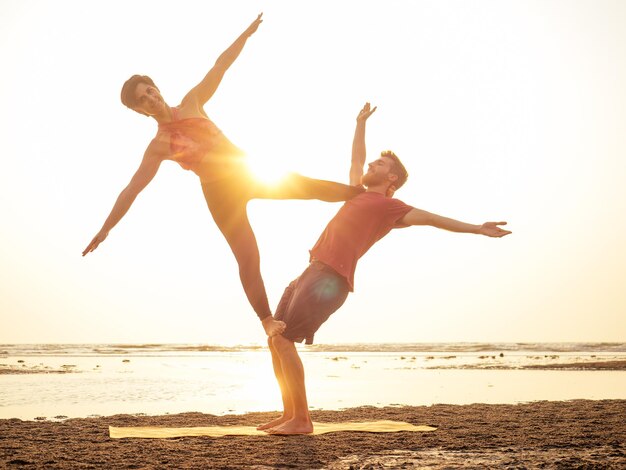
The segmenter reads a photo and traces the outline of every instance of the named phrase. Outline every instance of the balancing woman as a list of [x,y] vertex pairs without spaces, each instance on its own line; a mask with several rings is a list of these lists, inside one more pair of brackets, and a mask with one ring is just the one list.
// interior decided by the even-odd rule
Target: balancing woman
[[360,193],[362,189],[334,182],[317,180],[292,173],[277,185],[263,184],[254,178],[245,162],[245,154],[226,137],[207,116],[203,107],[216,91],[226,71],[239,55],[247,40],[258,28],[262,21],[261,13],[229,48],[221,54],[212,68],[200,83],[189,91],[178,107],[171,107],[165,102],[153,81],[148,76],[134,75],[124,83],[121,93],[122,103],[134,111],[155,119],[158,125],[158,132],[146,149],[141,164],[125,189],[121,192],[104,224],[83,252],[83,256],[95,250],[107,237],[110,231],[125,215],[137,196],[153,178],[163,160],[172,160],[179,163],[184,169],[191,170],[199,176],[206,201],[211,215],[227,241],[238,263],[240,278],[247,297],[269,337],[283,332],[285,326],[284,322],[275,320],[272,316],[260,270],[260,258],[257,244],[247,216],[247,202],[252,199],[316,199],[331,202],[348,200]]

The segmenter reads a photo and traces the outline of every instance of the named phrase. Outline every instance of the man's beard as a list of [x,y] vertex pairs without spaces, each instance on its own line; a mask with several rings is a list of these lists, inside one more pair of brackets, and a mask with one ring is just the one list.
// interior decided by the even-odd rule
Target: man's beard
[[361,184],[366,187],[377,185],[384,182],[385,180],[385,176],[379,174],[373,173],[365,173],[361,178]]

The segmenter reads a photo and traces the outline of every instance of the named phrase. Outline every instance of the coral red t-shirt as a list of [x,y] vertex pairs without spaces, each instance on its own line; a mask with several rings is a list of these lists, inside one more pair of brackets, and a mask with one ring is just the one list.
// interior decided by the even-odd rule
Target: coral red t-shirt
[[375,243],[386,235],[394,228],[403,227],[398,221],[413,208],[397,199],[387,197],[382,194],[374,192],[364,192],[345,203],[334,217],[328,224],[310,253],[312,259],[316,259],[330,266],[347,280],[352,292],[354,284],[354,274],[357,262]]

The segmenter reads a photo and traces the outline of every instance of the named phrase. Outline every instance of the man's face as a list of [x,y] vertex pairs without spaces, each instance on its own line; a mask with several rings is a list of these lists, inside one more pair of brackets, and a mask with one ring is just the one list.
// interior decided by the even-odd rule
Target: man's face
[[133,110],[151,116],[156,114],[163,109],[165,103],[158,90],[154,87],[146,83],[139,83],[136,87],[134,97],[135,101],[135,105],[133,106]]
[[368,170],[361,178],[361,183],[367,187],[374,186],[388,182],[391,182],[395,179],[393,174],[390,171],[392,167],[392,161],[386,157],[381,157],[376,160],[368,164]]

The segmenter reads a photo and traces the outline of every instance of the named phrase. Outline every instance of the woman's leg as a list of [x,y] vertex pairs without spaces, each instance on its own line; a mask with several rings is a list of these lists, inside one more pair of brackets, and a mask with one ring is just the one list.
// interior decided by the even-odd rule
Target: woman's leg
[[290,173],[279,182],[274,184],[267,184],[256,181],[251,182],[250,198],[271,199],[315,199],[328,202],[336,202],[349,200],[365,190],[361,187],[352,186],[335,182],[309,178],[296,173]]
[[227,241],[238,263],[241,282],[248,300],[259,318],[263,323],[266,333],[270,336],[281,333],[286,325],[281,321],[275,321],[272,316],[260,270],[260,257],[256,240],[248,220],[246,208],[246,200],[238,199],[236,194],[216,190],[213,184],[202,184],[203,190],[207,204],[215,222]]

